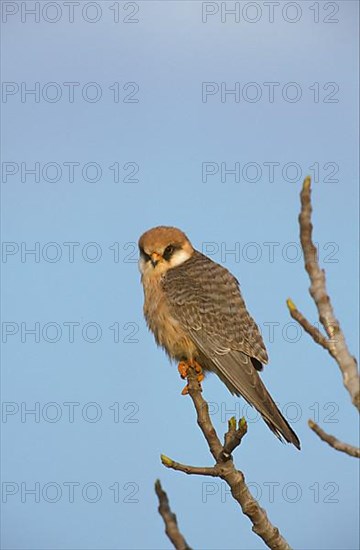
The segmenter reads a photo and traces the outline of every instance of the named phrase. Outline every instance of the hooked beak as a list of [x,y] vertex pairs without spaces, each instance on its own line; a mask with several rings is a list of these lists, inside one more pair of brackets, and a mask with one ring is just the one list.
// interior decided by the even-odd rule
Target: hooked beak
[[155,267],[160,260],[161,258],[161,256],[155,252],[151,254],[151,262],[153,267],[155,268]]

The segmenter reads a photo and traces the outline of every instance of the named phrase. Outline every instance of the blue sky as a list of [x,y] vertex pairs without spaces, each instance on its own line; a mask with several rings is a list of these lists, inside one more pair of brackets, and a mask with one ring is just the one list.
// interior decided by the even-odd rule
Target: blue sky
[[322,444],[306,426],[309,417],[343,440],[356,444],[358,417],[344,388],[337,365],[290,319],[284,302],[290,296],[312,323],[317,321],[298,244],[299,193],[304,175],[312,174],[315,236],[333,302],[352,353],[358,356],[358,4],[354,2],[279,2],[272,15],[266,2],[237,3],[235,16],[225,12],[235,3],[199,2],[100,2],[69,5],[63,2],[2,2],[2,273],[2,403],[2,546],[7,549],[169,549],[152,485],[159,476],[189,544],[194,548],[261,549],[263,545],[220,481],[184,475],[162,468],[160,453],[193,465],[212,465],[210,454],[197,426],[191,399],[179,395],[184,383],[147,331],[142,315],[142,291],[137,265],[136,240],[149,227],[165,224],[182,227],[196,247],[230,269],[239,280],[248,306],[262,331],[271,361],[262,375],[266,385],[300,437],[302,452],[281,444],[242,400],[234,399],[214,375],[202,384],[216,428],[222,435],[232,414],[248,416],[249,432],[234,457],[258,500],[295,549],[355,550],[358,546],[358,463]]

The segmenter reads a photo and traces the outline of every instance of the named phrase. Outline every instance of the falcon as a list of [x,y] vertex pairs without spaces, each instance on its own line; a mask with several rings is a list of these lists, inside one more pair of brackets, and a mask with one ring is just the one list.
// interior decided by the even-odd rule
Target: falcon
[[192,244],[182,231],[174,227],[159,226],[146,231],[139,240],[139,266],[144,293],[144,314],[148,327],[153,333],[157,344],[164,348],[170,358],[179,362],[179,372],[185,379],[189,366],[195,367],[200,382],[204,377],[203,371],[215,372],[232,394],[242,397],[259,412],[271,430],[278,438],[294,445],[300,450],[300,440],[280,412],[258,374],[269,360],[262,337],[255,322],[247,311],[237,279],[225,268],[193,248]]

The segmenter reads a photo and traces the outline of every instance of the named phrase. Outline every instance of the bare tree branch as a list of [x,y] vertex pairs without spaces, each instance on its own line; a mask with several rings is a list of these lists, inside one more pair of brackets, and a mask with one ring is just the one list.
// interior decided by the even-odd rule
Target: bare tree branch
[[220,458],[224,461],[230,459],[232,453],[235,448],[239,446],[244,436],[247,432],[247,424],[245,418],[240,419],[238,429],[236,426],[236,418],[232,417],[229,421],[229,428],[224,437],[224,444]]
[[344,334],[341,329],[339,321],[335,317],[332,305],[328,293],[327,295],[325,272],[319,266],[316,247],[314,245],[312,239],[312,232],[313,228],[311,220],[312,209],[311,200],[311,180],[309,177],[304,180],[303,188],[301,192],[301,211],[299,216],[300,232],[300,237],[305,263],[305,268],[308,273],[311,283],[309,291],[316,305],[320,320],[329,338],[329,351],[336,361],[341,371],[343,378],[343,382],[351,397],[353,404],[360,411],[360,383],[356,360],[350,353],[347,347]]
[[314,342],[320,345],[325,349],[331,354],[331,350],[329,340],[320,332],[318,328],[311,324],[305,317],[297,308],[295,304],[288,298],[287,304],[291,317],[297,321],[309,335],[313,338]]
[[184,538],[180,532],[177,524],[177,520],[176,516],[171,510],[166,492],[162,488],[160,480],[156,480],[155,485],[155,491],[158,497],[159,503],[158,510],[163,519],[165,526],[165,531],[168,537],[174,546],[175,550],[191,550]]
[[332,447],[337,450],[345,453],[356,458],[360,458],[360,449],[349,444],[343,442],[339,440],[333,436],[327,433],[323,430],[313,421],[309,419],[308,424],[309,426],[319,437],[321,439],[327,443]]
[[216,466],[212,467],[199,467],[187,465],[182,464],[171,459],[165,455],[161,455],[161,460],[163,465],[169,468],[191,475],[202,475],[207,476],[218,477],[219,476],[219,472]]
[[240,443],[247,430],[246,422],[242,418],[237,429],[233,418],[229,422],[229,429],[225,437],[225,443],[223,447],[212,424],[209,414],[208,404],[203,398],[195,369],[190,367],[188,373],[188,392],[194,404],[197,414],[197,422],[208,444],[211,453],[216,461],[213,468],[199,468],[181,465],[167,457],[162,456],[163,463],[166,467],[190,473],[196,473],[208,475],[215,475],[222,479],[229,485],[233,498],[237,501],[245,515],[249,518],[253,525],[252,529],[265,543],[271,550],[291,550],[289,545],[274,525],[269,520],[265,511],[251,494],[246,484],[243,473],[235,468],[231,453]]
[[[309,322],[290,299],[286,300],[290,314],[317,343],[327,350],[337,363],[342,374],[344,385],[348,392],[355,407],[360,411],[360,381],[356,359],[350,354],[339,322],[335,316],[326,285],[325,271],[320,269],[317,251],[312,239],[313,226],[311,219],[312,210],[311,199],[311,180],[308,176],[304,181],[300,196],[301,200],[301,211],[299,215],[300,239],[305,261],[305,267],[310,279],[310,286],[309,291],[317,308],[320,321],[326,332],[327,338],[313,325]],[[360,457],[360,449],[338,440],[325,432],[313,421],[308,420],[309,427],[324,441],[325,441],[335,449],[356,457]]]

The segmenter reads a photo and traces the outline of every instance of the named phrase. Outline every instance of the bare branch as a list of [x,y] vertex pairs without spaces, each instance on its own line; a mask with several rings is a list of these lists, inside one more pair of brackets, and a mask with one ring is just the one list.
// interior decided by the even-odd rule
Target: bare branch
[[187,474],[202,475],[207,476],[218,477],[219,475],[218,471],[217,471],[216,467],[198,467],[187,465],[182,464],[171,459],[165,455],[161,455],[162,464],[168,468],[175,470],[180,471]]
[[197,468],[189,466],[180,465],[165,457],[165,466],[172,468],[176,463],[175,469],[189,473],[201,473],[205,471],[205,475],[213,475],[216,471],[216,476],[221,478],[229,485],[233,498],[237,501],[245,515],[249,518],[253,525],[252,529],[265,543],[271,550],[291,550],[289,545],[274,525],[269,520],[265,511],[251,494],[246,484],[243,473],[235,468],[231,453],[240,443],[246,432],[247,427],[245,422],[241,419],[237,430],[234,419],[230,419],[228,432],[225,436],[225,445],[222,445],[210,419],[208,405],[201,395],[202,390],[197,378],[197,374],[194,368],[190,367],[188,373],[188,392],[194,404],[197,414],[197,422],[208,444],[211,453],[215,460],[215,466],[211,468]]
[[180,532],[177,524],[177,520],[176,516],[171,510],[166,492],[162,488],[160,480],[156,480],[155,485],[155,491],[158,497],[159,503],[158,510],[164,521],[165,527],[165,531],[168,537],[174,546],[175,550],[191,550],[184,538]]
[[[231,459],[231,455],[234,449],[240,445],[242,439],[247,432],[247,424],[245,418],[242,418],[239,422],[238,429],[236,426],[236,420],[233,416],[228,423],[229,428],[224,437],[224,445],[218,458],[220,463]],[[212,467],[199,467],[182,464],[171,459],[162,453],[161,458],[162,464],[168,468],[183,472],[187,474],[203,475],[205,476],[220,477],[221,471],[218,464]],[[208,405],[204,400],[204,406]]]
[[319,318],[328,336],[328,340],[324,338],[296,309],[292,310],[288,303],[291,314],[301,325],[308,332],[319,339],[318,343],[327,349],[336,361],[342,373],[344,385],[349,393],[353,404],[360,412],[360,382],[356,359],[350,354],[340,325],[334,314],[333,308],[326,287],[325,271],[320,269],[316,249],[312,240],[312,234],[313,228],[311,220],[312,209],[311,200],[311,180],[308,176],[304,181],[301,193],[301,211],[299,216],[300,232],[300,237],[305,263],[305,268],[309,276],[311,284],[309,290],[318,310]]
[[318,328],[311,324],[297,308],[292,300],[288,299],[287,304],[291,317],[297,321],[309,335],[313,338],[314,342],[320,345],[324,348],[331,353],[330,345],[329,344],[329,340],[320,332]]
[[337,450],[345,453],[356,458],[360,458],[360,448],[355,447],[349,444],[343,442],[339,440],[333,436],[327,433],[319,427],[316,423],[311,420],[308,420],[308,424],[311,429],[319,436],[319,438],[327,443],[332,447]]
[[224,461],[230,459],[231,455],[235,448],[239,446],[244,436],[247,432],[247,425],[246,421],[244,417],[239,420],[238,428],[236,428],[236,417],[231,417],[228,423],[228,430],[224,437],[224,444],[220,458],[220,459]]

